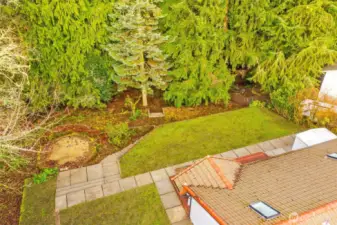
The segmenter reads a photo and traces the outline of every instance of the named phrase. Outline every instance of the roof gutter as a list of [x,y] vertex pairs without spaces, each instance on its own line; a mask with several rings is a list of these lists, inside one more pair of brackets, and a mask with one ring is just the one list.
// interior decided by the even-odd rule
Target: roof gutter
[[183,188],[181,192],[180,191],[180,195],[183,195],[187,193],[191,196],[207,211],[219,224],[220,225],[228,225],[223,219],[216,214],[214,210],[213,210],[203,201],[198,197],[192,189],[187,186],[183,186]]

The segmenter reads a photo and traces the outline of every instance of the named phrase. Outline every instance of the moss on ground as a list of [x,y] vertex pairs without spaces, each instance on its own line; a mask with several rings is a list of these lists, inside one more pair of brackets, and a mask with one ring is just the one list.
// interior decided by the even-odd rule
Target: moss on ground
[[121,159],[122,176],[125,177],[138,174],[185,162],[192,160],[246,146],[298,132],[302,129],[295,124],[290,122],[276,114],[265,109],[253,107],[217,114],[190,120],[168,124],[158,128],[153,131],[147,136]]
[[25,179],[25,186],[23,194],[21,207],[20,218],[20,225],[55,225],[54,209],[55,211],[55,198],[56,182],[56,178],[53,178],[48,181],[44,183],[40,184],[33,184],[31,179]]

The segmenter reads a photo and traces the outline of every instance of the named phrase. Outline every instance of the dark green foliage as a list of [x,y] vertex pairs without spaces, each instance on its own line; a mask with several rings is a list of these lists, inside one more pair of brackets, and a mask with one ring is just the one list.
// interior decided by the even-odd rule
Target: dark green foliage
[[46,168],[42,170],[39,174],[35,174],[33,177],[33,180],[34,184],[40,184],[45,182],[51,178],[56,176],[58,173],[58,168]]
[[165,18],[164,26],[165,32],[172,39],[165,47],[165,51],[169,56],[172,63],[172,67],[169,73],[173,78],[173,81],[165,94],[165,100],[172,102],[177,106],[186,105],[198,105],[204,102],[222,102],[227,103],[229,99],[228,91],[235,79],[227,68],[224,51],[226,35],[224,28],[225,5],[223,0],[204,0],[200,1],[190,0],[183,0],[179,3],[171,6],[168,14]]
[[112,9],[110,1],[88,0],[23,0],[22,9],[23,20],[26,21],[24,37],[29,46],[33,49],[32,55],[36,60],[31,62],[30,85],[27,90],[31,102],[35,109],[40,109],[53,103],[56,99],[65,104],[76,107],[92,107],[100,105],[100,91],[91,80],[90,72],[86,70],[85,66],[87,54],[91,53],[96,46],[105,42],[106,34],[104,27],[108,12]]
[[113,72],[109,67],[109,60],[107,56],[101,56],[98,51],[97,53],[92,53],[87,56],[87,61],[85,65],[85,67],[89,74],[89,76],[93,84],[95,89],[99,90],[99,92],[100,98],[102,102],[107,102],[111,100],[112,96],[116,94],[116,88],[113,84],[112,79]]
[[166,41],[166,38],[162,36],[158,29],[158,20],[162,17],[160,8],[156,4],[159,0],[148,1],[144,0],[132,1],[122,1],[115,4],[113,14],[110,14],[110,24],[108,28],[110,35],[110,43],[105,47],[112,60],[112,65],[116,73],[114,80],[118,85],[118,89],[122,91],[130,87],[142,90],[143,98],[143,105],[147,107],[147,93],[151,93],[153,88],[165,89],[167,84],[167,66],[164,55],[160,49],[160,45]]

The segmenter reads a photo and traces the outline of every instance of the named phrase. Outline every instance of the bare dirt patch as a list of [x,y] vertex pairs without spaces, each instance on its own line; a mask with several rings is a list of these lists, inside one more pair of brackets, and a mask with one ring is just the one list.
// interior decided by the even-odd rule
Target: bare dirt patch
[[79,160],[87,159],[88,160],[92,157],[94,153],[90,147],[91,146],[90,141],[88,139],[78,135],[71,135],[67,136],[61,137],[54,141],[49,147],[50,155],[49,153],[48,160],[53,161],[54,161],[59,165],[63,165],[67,163],[75,162]]

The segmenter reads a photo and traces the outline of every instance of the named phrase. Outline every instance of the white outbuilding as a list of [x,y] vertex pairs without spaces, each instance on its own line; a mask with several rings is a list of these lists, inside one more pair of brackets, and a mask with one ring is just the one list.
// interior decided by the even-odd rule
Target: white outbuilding
[[296,134],[296,137],[292,147],[292,150],[298,150],[309,147],[319,144],[336,139],[337,139],[337,136],[326,128],[318,128],[314,129],[308,130],[307,131]]
[[322,81],[319,94],[319,98],[322,99],[326,96],[337,99],[337,64],[329,66],[323,68],[323,72],[324,70],[325,74]]

